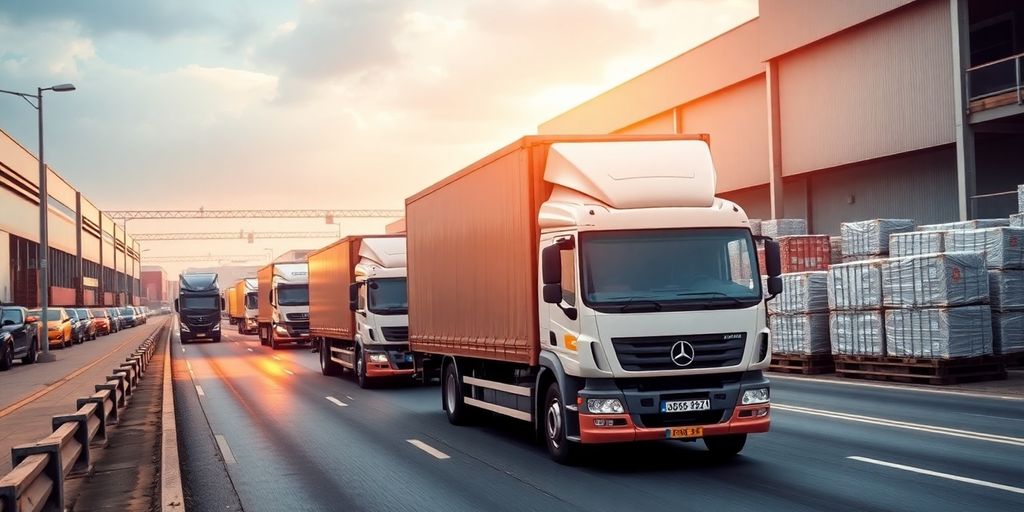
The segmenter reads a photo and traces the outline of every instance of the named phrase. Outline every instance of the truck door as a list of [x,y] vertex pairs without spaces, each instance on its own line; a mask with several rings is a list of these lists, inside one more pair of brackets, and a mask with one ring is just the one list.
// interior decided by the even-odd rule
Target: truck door
[[577,251],[574,237],[568,236],[556,236],[551,240],[547,240],[547,246],[556,245],[560,246],[562,302],[558,304],[546,304],[547,328],[548,332],[542,334],[542,342],[550,350],[564,354],[571,359],[577,359],[576,354],[577,350],[576,341],[580,331],[580,322],[577,308],[579,303],[578,290]]

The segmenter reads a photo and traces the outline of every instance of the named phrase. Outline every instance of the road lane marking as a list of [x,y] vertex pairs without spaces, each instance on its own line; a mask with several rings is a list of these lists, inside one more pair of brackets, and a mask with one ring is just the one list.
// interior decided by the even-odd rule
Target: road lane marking
[[349,405],[332,396],[327,396],[326,399],[331,402],[341,407],[346,407]]
[[772,409],[850,421],[931,433],[978,440],[1024,447],[1024,438],[1018,438],[1007,436],[969,431],[957,429],[899,421],[845,413],[779,404],[771,404]]
[[228,444],[226,439],[223,435],[219,434],[215,434],[215,439],[224,459],[225,463],[231,464],[235,464],[237,462]]
[[254,349],[250,347],[247,347],[247,350],[250,352],[254,352]]
[[1019,494],[1024,494],[1024,488],[1020,488],[981,480],[924,469],[858,456],[848,456],[847,458],[853,460],[906,471],[956,481],[987,487]]
[[205,393],[203,389],[200,385],[195,385],[196,390],[198,395],[201,396],[205,396]]
[[838,385],[882,389],[892,391],[907,391],[925,393],[995,399],[1017,401],[1024,401],[1024,397],[1020,396],[1011,396],[943,389],[935,389],[916,387],[912,387],[905,385],[896,386],[890,385],[858,382],[831,380],[809,377],[801,377],[790,375],[782,375],[775,373],[770,373],[770,380],[786,380],[817,384],[833,384]]
[[1011,421],[1024,422],[1024,419],[1017,418],[1013,418],[1002,416],[991,415],[970,413],[963,413],[972,416],[981,417],[994,419],[1005,420]]
[[281,358],[280,357],[275,355],[276,356],[272,356],[274,360],[281,361]]
[[290,375],[295,375],[295,373],[290,370],[286,369],[284,369],[284,372]]
[[407,442],[438,459],[443,460],[450,459],[450,456],[442,452],[419,440],[415,439],[408,439]]
[[346,395],[346,397],[350,400],[355,400],[352,396]]
[[186,361],[186,364],[187,368],[190,373],[194,373],[193,369],[189,361]]

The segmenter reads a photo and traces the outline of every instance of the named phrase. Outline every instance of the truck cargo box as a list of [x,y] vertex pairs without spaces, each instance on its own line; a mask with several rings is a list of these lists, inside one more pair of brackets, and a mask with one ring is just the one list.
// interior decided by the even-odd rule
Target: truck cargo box
[[260,323],[271,323],[273,311],[270,301],[270,292],[272,288],[273,270],[273,264],[270,264],[257,271],[257,294],[258,300],[257,321]]
[[[406,200],[410,345],[413,351],[531,364],[537,364],[539,353],[537,262],[540,207],[549,197],[554,186],[543,178],[552,143],[606,142],[707,141],[705,136],[668,135],[664,136],[531,136],[520,139]],[[694,180],[694,186],[683,191],[666,186],[665,197],[652,198],[659,201],[705,198],[713,202],[714,176]],[[621,161],[623,172],[629,172],[629,161]],[[710,153],[704,149],[710,167]]]

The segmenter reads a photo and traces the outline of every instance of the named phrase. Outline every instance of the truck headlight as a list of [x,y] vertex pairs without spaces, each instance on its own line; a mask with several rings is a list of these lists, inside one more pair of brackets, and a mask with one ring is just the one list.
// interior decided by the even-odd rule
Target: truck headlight
[[744,391],[741,401],[741,405],[750,405],[768,403],[769,401],[769,388],[757,388],[755,389],[749,389]]
[[276,325],[278,326],[275,326],[275,331],[279,334],[283,335],[287,335],[289,334],[286,328],[280,325]]
[[592,398],[587,400],[587,408],[590,413],[595,414],[621,414],[625,412],[620,400],[615,398]]
[[183,332],[190,332],[190,330],[189,328],[186,324],[182,323],[180,325],[180,331]]
[[388,358],[386,353],[368,353],[369,362],[374,363],[388,363]]
[[221,327],[219,323],[215,323],[212,328],[213,331],[218,331],[222,328]]

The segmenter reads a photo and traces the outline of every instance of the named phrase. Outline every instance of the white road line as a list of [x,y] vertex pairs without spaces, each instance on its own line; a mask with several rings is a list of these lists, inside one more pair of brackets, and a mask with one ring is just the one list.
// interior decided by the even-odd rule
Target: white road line
[[1020,488],[966,477],[933,471],[864,457],[856,456],[849,456],[848,459],[887,467],[925,475],[987,487],[1019,494],[1024,494],[1024,488]]
[[247,347],[247,350],[250,352],[254,352],[254,349],[250,347]]
[[285,368],[284,372],[290,375],[295,375],[295,373],[290,370],[286,369]]
[[234,464],[237,462],[228,444],[226,439],[223,435],[219,434],[215,434],[215,438],[218,446],[224,459],[225,463],[230,464]]
[[989,418],[993,419],[1006,420],[1011,421],[1024,422],[1024,419],[1006,417],[1004,416],[988,415],[984,414],[964,413],[971,416]]
[[186,361],[187,368],[190,373],[193,372],[193,369],[189,361]]
[[892,385],[858,382],[854,382],[847,380],[830,380],[811,377],[802,377],[790,375],[782,375],[772,372],[769,376],[770,380],[786,380],[818,384],[829,384],[900,391],[906,391],[924,393],[982,398],[1017,401],[1024,401],[1024,396],[1011,396],[942,389],[935,389],[916,387],[905,385]]
[[352,396],[346,395],[347,398],[351,400],[355,400]]
[[956,437],[965,438],[1024,447],[1024,438],[1020,438],[928,425],[858,415],[846,413],[779,404],[772,404],[772,409],[824,417],[842,420],[910,430],[920,431]]
[[201,396],[205,396],[205,393],[203,389],[200,385],[195,385],[196,390],[198,395]]
[[438,459],[443,460],[451,458],[443,452],[442,452],[419,440],[415,439],[408,439],[407,442]]
[[281,361],[281,358],[280,357],[275,355],[276,356],[271,356],[276,360]]
[[342,407],[346,407],[349,405],[332,396],[327,396],[326,399],[331,402],[338,406]]

